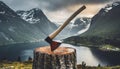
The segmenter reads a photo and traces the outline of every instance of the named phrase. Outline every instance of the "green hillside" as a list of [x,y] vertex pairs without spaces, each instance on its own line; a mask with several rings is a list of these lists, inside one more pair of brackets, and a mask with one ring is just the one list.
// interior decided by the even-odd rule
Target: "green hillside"
[[76,43],[91,45],[100,45],[109,44],[115,46],[120,47],[119,44],[120,46],[120,15],[119,17],[120,13],[120,2],[115,2],[115,3],[108,5],[104,8],[103,8],[98,12],[99,13],[95,15],[92,19],[90,27],[86,32],[78,36],[71,37],[67,39],[66,39],[63,41],[70,43],[68,42],[73,43],[75,44]]

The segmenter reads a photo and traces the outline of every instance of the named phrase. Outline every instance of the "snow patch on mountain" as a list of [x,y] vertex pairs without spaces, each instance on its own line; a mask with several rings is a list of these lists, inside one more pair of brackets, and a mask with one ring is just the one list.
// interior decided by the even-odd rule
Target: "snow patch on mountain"
[[26,21],[32,24],[33,24],[41,20],[39,19],[37,19],[33,17],[33,13],[35,12],[31,11],[33,12],[28,12],[30,13],[26,12],[22,14],[17,14],[21,16],[21,18],[22,18]]
[[3,32],[0,32],[0,33],[6,40],[10,40],[9,39]]
[[110,10],[114,7],[109,7],[105,9],[105,12],[109,12],[109,10]]
[[111,5],[116,6],[120,5],[120,2],[115,2]]
[[[33,9],[28,11],[22,11],[22,13],[18,13],[19,16],[21,16],[21,18],[28,22],[32,24],[39,22],[40,22],[40,19],[36,17],[35,16],[36,12],[41,11],[40,9],[36,8]],[[18,10],[18,12],[19,12],[19,11]]]
[[80,18],[80,19],[83,23],[80,24],[86,23],[85,19],[84,21],[83,18]]
[[78,35],[83,33],[87,31],[89,29],[90,25],[90,23],[86,26],[87,27],[81,30],[77,32],[79,33],[77,33]]
[[78,27],[77,23],[76,25],[73,23],[69,24],[71,25],[67,25],[71,27],[69,28]]
[[7,29],[10,30],[8,31],[15,32],[15,27],[11,26]]
[[112,10],[112,8],[117,6],[120,5],[120,2],[115,2],[111,4],[109,4],[104,8],[105,10],[105,12],[110,12],[108,11]]
[[[76,33],[74,33],[74,35],[78,35],[83,33],[88,30],[90,26],[91,18],[78,18],[78,19],[76,19],[76,21],[73,24],[72,28],[71,28],[71,32],[76,31]],[[73,30],[73,29],[76,29],[76,30]],[[75,26],[74,25],[75,25]],[[76,31],[77,30],[77,31]]]
[[5,11],[0,11],[0,14],[5,14]]

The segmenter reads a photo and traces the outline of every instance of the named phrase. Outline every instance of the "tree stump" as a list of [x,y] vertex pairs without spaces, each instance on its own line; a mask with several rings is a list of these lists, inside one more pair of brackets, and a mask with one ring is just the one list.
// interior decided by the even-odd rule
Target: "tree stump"
[[34,51],[34,56],[33,65],[33,69],[77,69],[77,68],[76,61],[77,63],[76,58],[76,50],[74,48],[66,47],[60,47],[56,49],[56,50],[52,52],[50,48],[50,46],[46,46],[44,47],[36,48]]

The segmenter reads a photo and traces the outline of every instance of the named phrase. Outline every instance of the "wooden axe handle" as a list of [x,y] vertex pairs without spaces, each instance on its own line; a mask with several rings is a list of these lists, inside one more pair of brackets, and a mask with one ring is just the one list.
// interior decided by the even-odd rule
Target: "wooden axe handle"
[[62,25],[55,31],[51,34],[50,33],[49,38],[54,39],[64,28],[64,26],[65,28],[67,24],[70,23],[71,20],[75,17],[87,7],[83,5],[81,8],[80,8],[75,12],[65,21],[63,25]]

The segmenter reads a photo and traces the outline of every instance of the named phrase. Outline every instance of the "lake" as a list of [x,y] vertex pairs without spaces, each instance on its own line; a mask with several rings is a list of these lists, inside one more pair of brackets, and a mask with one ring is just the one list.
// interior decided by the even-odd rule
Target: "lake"
[[[77,64],[81,64],[82,61],[86,62],[87,65],[94,66],[98,66],[96,65],[101,64],[102,66],[111,65],[120,65],[120,59],[119,61],[120,56],[120,52],[117,52],[103,51],[93,48],[90,48],[82,46],[76,46],[68,44],[62,44],[61,46],[71,47],[76,49],[77,55]],[[33,50],[38,47],[43,46],[49,45],[47,43],[43,42],[37,42],[35,43],[24,43],[14,44],[2,46],[0,46],[0,59],[6,58],[8,60],[12,60],[10,61],[18,60],[16,59],[20,56],[22,61],[24,61],[28,60],[28,57],[32,57],[33,59]]]

